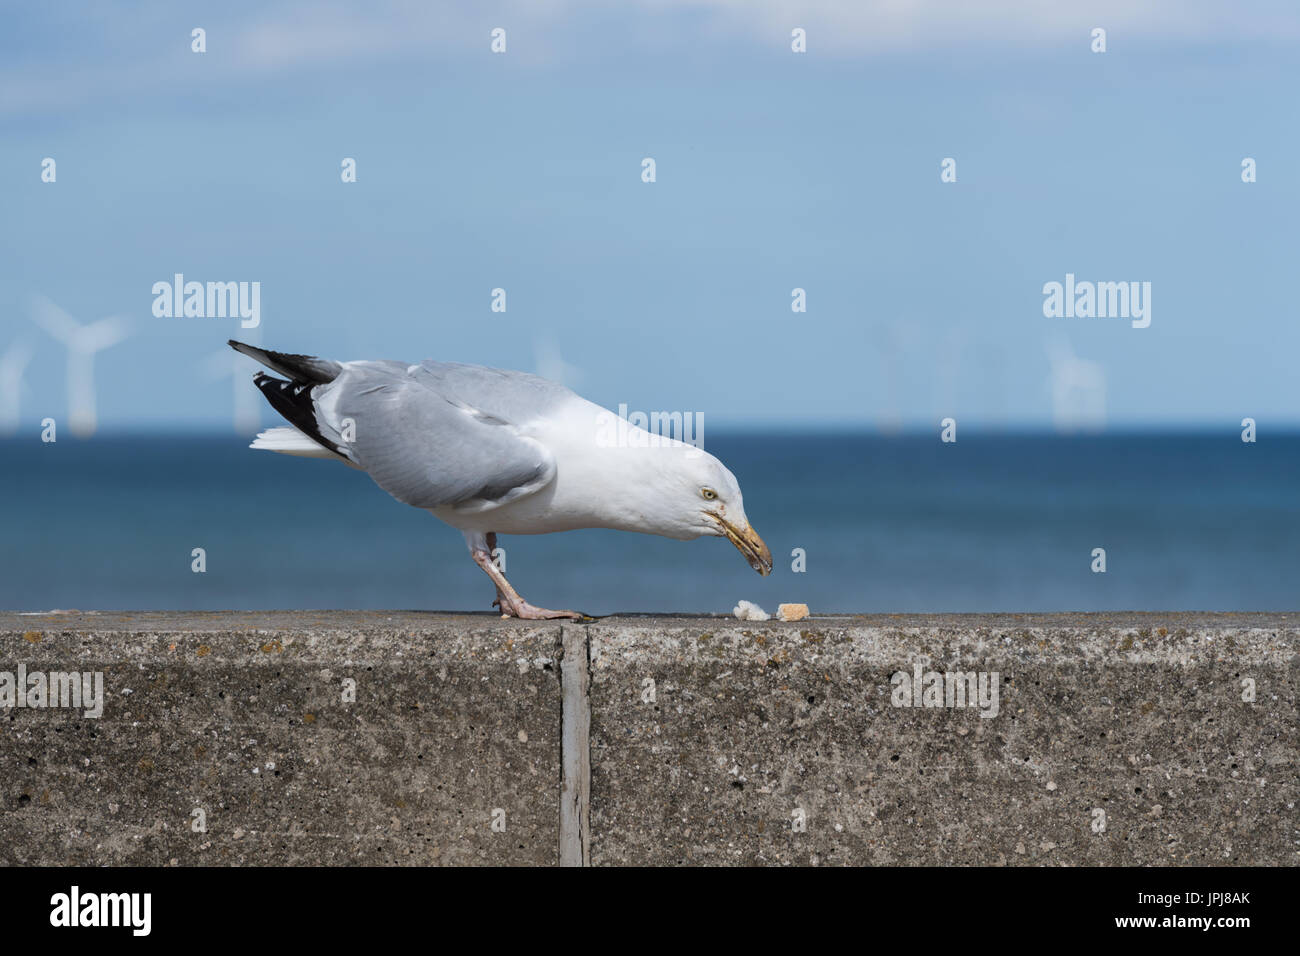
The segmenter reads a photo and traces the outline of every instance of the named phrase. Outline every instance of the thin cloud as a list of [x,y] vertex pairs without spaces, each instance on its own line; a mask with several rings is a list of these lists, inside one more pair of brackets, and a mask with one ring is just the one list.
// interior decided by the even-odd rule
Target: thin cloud
[[[301,2],[233,3],[199,12],[178,13],[171,0],[125,6],[97,5],[82,18],[69,20],[63,7],[33,6],[0,48],[0,114],[39,114],[201,88],[216,83],[243,84],[330,68],[453,60],[487,55],[490,29],[505,26],[514,63],[546,65],[624,53],[669,60],[689,36],[693,46],[716,44],[720,55],[764,55],[767,50],[787,50],[793,27],[807,30],[809,55],[839,58],[966,49],[1006,54],[1087,42],[1092,27],[1104,27],[1115,52],[1140,40],[1165,44],[1288,43],[1300,36],[1300,9],[1290,0],[1264,0],[1244,8],[1212,0],[1095,0],[1086,7],[1035,0],[626,0],[573,0],[540,4],[519,0],[491,3],[464,0],[435,4],[413,0],[380,0],[364,5]],[[208,31],[208,54],[189,53],[189,31],[197,25]]]

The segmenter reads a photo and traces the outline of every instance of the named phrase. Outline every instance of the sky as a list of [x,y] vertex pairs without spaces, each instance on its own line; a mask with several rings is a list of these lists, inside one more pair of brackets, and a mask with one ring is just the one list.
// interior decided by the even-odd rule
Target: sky
[[[158,3],[0,4],[0,411],[25,435],[69,416],[69,353],[47,327],[58,310],[80,324],[110,317],[119,341],[93,358],[97,422],[102,430],[221,431],[260,409],[249,360],[225,352],[227,337],[336,358],[446,359],[540,372],[611,408],[693,412],[713,427],[937,429],[945,416],[974,427],[1052,428],[1237,427],[1250,416],[1265,430],[1300,427],[1295,294],[1300,8],[1292,3],[821,2],[710,0],[531,3]],[[155,315],[156,282],[258,282],[259,326],[245,330],[237,318]],[[1045,316],[1045,284],[1134,281],[1150,295],[1146,328],[1121,317]],[[806,53],[792,50],[792,30],[805,31]],[[493,289],[505,289],[505,312],[493,311]],[[192,50],[194,28],[204,30],[205,53]],[[505,30],[505,52],[492,52],[495,29]],[[1254,160],[1255,182],[1243,182],[1243,160]]]

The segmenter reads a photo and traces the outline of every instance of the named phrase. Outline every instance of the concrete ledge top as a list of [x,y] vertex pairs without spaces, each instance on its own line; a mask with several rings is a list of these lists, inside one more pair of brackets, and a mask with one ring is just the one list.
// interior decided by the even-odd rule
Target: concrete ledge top
[[[133,611],[56,610],[36,612],[0,611],[0,631],[65,630],[104,632],[224,632],[247,630],[390,632],[394,631],[441,632],[493,629],[527,630],[558,629],[561,621],[523,621],[503,619],[494,613],[395,610]],[[589,620],[588,626],[640,628],[658,626],[673,628],[737,626],[748,629],[762,628],[802,630],[823,628],[852,629],[1038,629],[1135,630],[1260,629],[1300,633],[1300,612],[1075,612],[1040,614],[899,614],[817,615],[795,623],[741,621],[729,615],[617,614]]]
[[590,661],[592,670],[707,658],[763,663],[779,648],[800,660],[886,666],[914,657],[1038,662],[1100,661],[1180,665],[1204,661],[1269,662],[1286,668],[1300,665],[1300,613],[1120,613],[892,615],[817,616],[793,623],[740,621],[731,616],[619,615],[581,622],[503,620],[499,615],[408,611],[276,610],[272,611],[0,612],[0,636],[32,653],[60,649],[81,659],[166,660],[192,651],[215,660],[290,655],[299,660],[395,661],[453,657],[505,663],[522,658],[556,660],[563,635],[580,629],[591,642]]

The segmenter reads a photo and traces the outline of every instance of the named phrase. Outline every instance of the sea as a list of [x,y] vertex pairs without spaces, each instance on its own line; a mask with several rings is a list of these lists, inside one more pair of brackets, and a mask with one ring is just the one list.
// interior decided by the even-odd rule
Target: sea
[[[709,435],[707,446],[739,478],[749,518],[774,553],[775,572],[760,578],[725,539],[674,540],[602,530],[501,538],[508,578],[534,604],[601,615],[618,612],[729,613],[742,598],[773,612],[780,602],[807,603],[814,613],[1144,610],[1294,611],[1300,608],[1300,435],[1265,436],[1246,444],[1238,431],[1131,433],[1084,436],[966,431],[948,445],[933,435],[749,430]],[[489,611],[495,593],[489,580],[471,561],[460,534],[428,514],[393,501],[364,474],[335,463],[252,451],[238,435],[118,434],[42,443],[37,436],[0,441],[0,608],[8,610],[349,608]]]

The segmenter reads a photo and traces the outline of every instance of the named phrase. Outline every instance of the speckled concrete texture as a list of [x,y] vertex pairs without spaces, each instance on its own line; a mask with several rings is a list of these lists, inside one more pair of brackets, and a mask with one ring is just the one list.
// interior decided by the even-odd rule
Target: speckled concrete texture
[[[1084,864],[1300,864],[1297,698],[1300,615],[1077,615],[1036,616],[896,616],[755,623],[716,619],[606,620],[588,626],[592,675],[592,864]],[[894,707],[894,672],[913,673],[917,661],[925,670],[1000,673],[998,716],[981,717],[978,709]]]
[[[0,863],[13,864],[293,865],[304,864],[554,864],[557,858],[560,708],[557,625],[521,626],[482,616],[338,612],[0,615],[0,670],[103,672],[107,702],[100,720],[59,709],[0,709],[0,763],[5,769],[0,816]],[[206,832],[195,831],[201,810]]]
[[[648,864],[1152,864],[1300,864],[1299,614],[1176,614],[815,617],[795,624],[632,614],[581,624],[532,623],[439,612],[285,612],[0,614],[0,671],[103,672],[107,700],[99,720],[68,709],[0,707],[0,862],[8,864],[531,864],[558,863],[563,725],[561,673],[566,647],[584,658],[590,726],[590,804],[569,816],[588,820],[593,865]],[[894,673],[998,672],[998,707],[899,707]],[[570,688],[586,687],[569,660]]]

